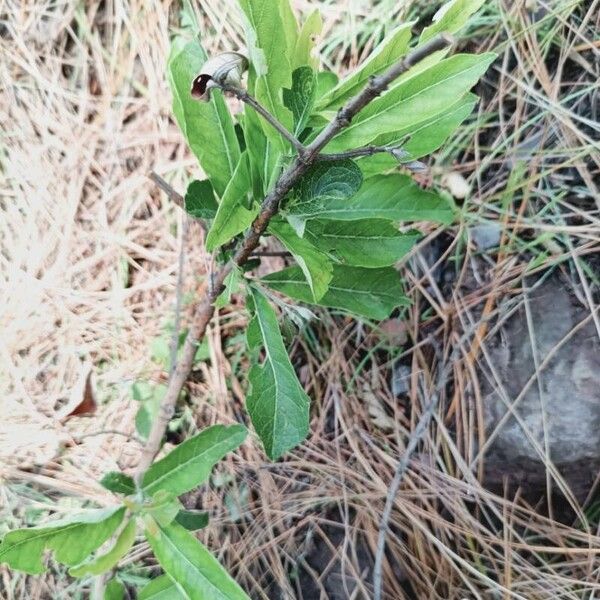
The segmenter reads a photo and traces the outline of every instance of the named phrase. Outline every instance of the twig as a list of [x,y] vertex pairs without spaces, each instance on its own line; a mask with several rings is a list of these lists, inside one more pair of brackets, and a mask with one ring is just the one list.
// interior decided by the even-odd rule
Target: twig
[[334,161],[352,158],[371,156],[378,153],[390,153],[396,160],[400,160],[410,154],[408,152],[397,146],[376,146],[370,145],[365,147],[347,151],[341,153],[321,154],[317,157],[319,161]]
[[434,390],[431,396],[431,400],[418,422],[410,437],[402,458],[398,461],[395,472],[387,493],[385,506],[380,522],[373,574],[373,585],[374,589],[373,600],[381,600],[382,594],[382,571],[387,532],[389,528],[389,521],[399,488],[417,446],[423,437],[439,405],[440,393],[446,384],[450,372],[454,365],[454,360],[448,359],[441,370]]
[[178,260],[178,269],[176,287],[176,297],[175,301],[173,330],[170,345],[170,355],[169,376],[172,376],[176,365],[179,346],[179,338],[181,322],[181,316],[183,300],[183,287],[185,260],[185,249],[189,227],[188,213],[184,211],[183,216],[182,226],[181,243]]
[[170,365],[169,372],[171,376],[175,368],[179,343],[179,334],[181,317],[182,297],[183,280],[184,276],[185,247],[189,225],[189,221],[185,209],[185,202],[184,197],[180,194],[161,177],[156,172],[152,171],[149,177],[161,190],[165,192],[170,199],[179,206],[184,209],[181,245],[179,253],[176,289],[176,297],[174,311],[174,320],[173,331],[170,346]]
[[292,253],[285,251],[254,251],[250,256],[251,258],[260,257],[280,257],[284,258],[291,257]]
[[184,197],[180,194],[162,178],[156,172],[152,171],[149,176],[149,177],[162,191],[166,193],[170,200],[182,208],[185,209]]
[[301,156],[306,151],[306,147],[282,124],[265,108],[252,96],[245,90],[230,84],[213,80],[222,90],[231,93],[239,100],[249,105],[258,113],[274,128],[287,140],[291,143]]
[[[312,165],[328,142],[336,136],[341,130],[349,125],[354,116],[387,88],[389,84],[413,66],[428,56],[452,44],[452,38],[441,34],[417,48],[383,74],[372,78],[364,89],[339,110],[336,116],[304,150],[291,163],[280,176],[276,184],[263,200],[259,214],[246,233],[232,259],[215,274],[214,284],[194,312],[192,324],[185,341],[181,358],[171,376],[157,415],[154,421],[136,471],[136,481],[139,487],[145,471],[149,468],[160,449],[163,437],[181,391],[192,368],[197,346],[204,336],[209,322],[215,311],[214,303],[221,292],[226,278],[235,266],[241,266],[247,261],[259,244],[261,236],[267,228],[271,218],[277,213],[280,203]],[[286,131],[286,139],[293,137]],[[273,118],[268,121],[272,123],[277,121]]]

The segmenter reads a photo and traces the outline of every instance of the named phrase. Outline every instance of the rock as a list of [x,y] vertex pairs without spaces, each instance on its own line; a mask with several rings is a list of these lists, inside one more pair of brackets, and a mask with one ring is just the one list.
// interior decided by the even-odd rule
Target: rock
[[410,366],[394,362],[392,376],[392,392],[395,397],[401,396],[407,394],[410,388],[411,376],[412,371]]
[[[483,404],[487,437],[495,436],[485,455],[487,480],[500,482],[505,475],[515,483],[544,488],[546,477],[543,455],[546,447],[550,458],[578,496],[585,496],[600,468],[600,343],[593,319],[589,318],[583,326],[578,327],[590,312],[577,303],[570,293],[566,284],[556,276],[552,276],[543,283],[536,284],[530,279],[525,282],[527,301],[529,305],[529,320],[523,301],[514,314],[507,319],[493,343],[489,345],[489,361],[496,369],[501,382],[494,382],[485,366],[480,377],[483,388]],[[514,414],[508,413],[507,404],[513,404]]]
[[497,223],[482,223],[469,228],[470,237],[475,244],[478,250],[486,250],[499,246],[501,235],[501,226]]
[[[297,597],[307,600],[325,599],[330,600],[368,600],[372,598],[372,588],[374,559],[372,541],[357,526],[354,513],[351,509],[348,515],[343,515],[335,508],[320,516],[315,516],[319,525],[316,531],[309,525],[305,530],[306,549],[302,554],[304,560],[298,570],[298,580],[300,591]],[[389,553],[387,557],[394,577],[407,591],[406,597],[413,597],[410,586],[397,558]],[[277,599],[277,594],[270,594],[269,598]]]

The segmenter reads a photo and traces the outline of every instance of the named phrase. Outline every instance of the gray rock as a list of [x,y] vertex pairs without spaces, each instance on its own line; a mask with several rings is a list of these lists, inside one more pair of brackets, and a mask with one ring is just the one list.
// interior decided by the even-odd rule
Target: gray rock
[[[600,343],[593,319],[589,318],[583,326],[577,327],[590,313],[573,299],[565,283],[555,276],[535,287],[530,279],[525,284],[531,291],[525,292],[529,310],[529,319],[524,302],[503,324],[498,335],[489,348],[488,367],[482,366],[483,402],[487,434],[491,443],[485,454],[486,468],[491,479],[507,476],[532,484],[544,482],[546,477],[543,459],[545,451],[577,494],[585,494],[600,467]],[[490,374],[495,369],[498,381]],[[513,413],[506,407],[512,404]]]
[[404,395],[408,393],[410,387],[411,375],[412,371],[410,366],[398,363],[395,363],[393,367],[392,378],[392,392],[396,397]]
[[482,223],[469,228],[469,231],[471,238],[479,250],[485,250],[499,246],[501,235],[501,226],[497,223]]

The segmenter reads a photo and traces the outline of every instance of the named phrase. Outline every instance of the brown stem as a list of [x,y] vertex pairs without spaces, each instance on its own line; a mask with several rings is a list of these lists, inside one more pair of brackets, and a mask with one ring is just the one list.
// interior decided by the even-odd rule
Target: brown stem
[[[235,266],[243,265],[259,245],[260,238],[266,229],[270,220],[277,212],[281,201],[318,158],[322,150],[342,129],[348,126],[354,116],[387,88],[389,84],[417,63],[435,52],[443,49],[452,43],[452,39],[444,35],[440,35],[417,48],[383,74],[372,78],[363,90],[338,111],[337,115],[321,132],[292,162],[280,176],[276,184],[264,199],[257,217],[248,230],[230,262],[225,265],[215,274],[213,282],[204,299],[198,304],[192,319],[192,325],[185,340],[182,356],[171,376],[157,416],[154,421],[136,471],[136,483],[140,485],[145,471],[149,468],[160,449],[163,437],[181,391],[192,368],[197,346],[204,336],[208,325],[215,311],[214,303],[220,294],[227,276]],[[290,140],[291,133],[287,132],[286,139]],[[270,122],[277,121],[273,118]]]
[[388,153],[398,160],[404,158],[409,153],[398,146],[378,146],[371,145],[339,153],[334,153],[320,154],[318,158],[319,161],[335,161],[354,158],[365,157],[380,153]]
[[265,108],[252,96],[244,89],[222,82],[216,82],[219,87],[224,91],[232,93],[236,98],[250,106],[258,113],[275,129],[287,140],[288,140],[301,156],[305,152],[306,148],[299,140]]
[[170,185],[161,177],[154,171],[150,173],[149,178],[167,195],[169,199],[180,207],[185,209],[184,201],[184,197],[180,194]]
[[256,251],[251,254],[251,258],[270,257],[276,257],[287,258],[292,256],[292,253],[287,251]]

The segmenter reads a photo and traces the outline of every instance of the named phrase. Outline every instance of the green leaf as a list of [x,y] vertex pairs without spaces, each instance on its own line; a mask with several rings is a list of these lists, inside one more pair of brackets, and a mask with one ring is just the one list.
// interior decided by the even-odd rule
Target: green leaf
[[338,81],[338,76],[334,72],[328,71],[321,71],[317,73],[317,87],[316,91],[317,99],[325,95],[337,85]]
[[[368,269],[342,265],[333,265],[333,276],[326,294],[317,303],[323,306],[343,309],[357,315],[378,320],[386,319],[396,306],[406,306],[410,304],[404,293],[398,273],[392,268]],[[268,275],[260,281],[271,288],[299,301],[313,303],[310,289],[299,267],[290,267]]]
[[168,65],[170,87],[173,95],[173,112],[188,144],[208,176],[217,194],[222,195],[239,161],[240,151],[231,116],[221,94],[213,93],[209,102],[200,102],[191,97],[190,90],[191,83],[199,72],[207,57],[198,40],[186,43],[182,38],[176,38],[173,43]]
[[[249,351],[256,355],[263,347],[262,335],[258,319],[252,318],[249,323],[246,330],[246,340]],[[247,296],[247,308],[253,313],[255,312],[253,300],[251,296]]]
[[424,43],[439,33],[443,32],[452,34],[457,32],[466,24],[473,13],[474,13],[484,4],[485,0],[451,0],[445,4],[437,11],[432,20],[432,25],[424,29],[420,37],[420,43]]
[[174,494],[169,491],[163,489],[153,495],[151,504],[143,509],[153,517],[152,518],[163,525],[168,525],[175,520],[177,515],[183,507]]
[[126,589],[123,583],[117,579],[113,578],[107,584],[105,588],[104,595],[104,600],[124,600],[126,596]]
[[105,553],[98,556],[87,562],[81,564],[70,569],[69,574],[75,577],[83,577],[89,575],[99,575],[112,569],[130,550],[135,540],[136,528],[136,524],[134,520],[130,520],[120,533],[111,549]]
[[405,160],[414,160],[430,154],[439,148],[444,142],[472,112],[478,98],[475,94],[468,93],[445,112],[423,123],[412,131],[410,139],[402,148],[410,155]]
[[225,426],[221,425],[215,425],[204,430],[195,436],[186,440],[163,458],[152,465],[143,477],[142,488],[147,495],[153,495],[160,490],[165,490],[177,496],[198,486],[206,480],[215,464],[225,456],[228,452],[237,448],[245,439],[247,432],[242,425]]
[[309,284],[315,301],[323,296],[327,290],[328,284],[332,276],[332,267],[331,262],[326,255],[319,251],[311,242],[306,239],[299,237],[291,226],[281,220],[277,222],[272,222],[269,227],[269,232],[276,236],[293,255],[296,261],[304,273],[306,279]]
[[146,382],[138,382],[132,386],[134,399],[140,401],[140,406],[135,418],[136,429],[141,438],[145,440],[148,436],[153,423],[158,413],[160,403],[166,391],[166,386],[163,384],[153,384]]
[[[246,28],[246,40],[250,55],[251,68],[255,73],[254,93],[258,101],[290,131],[292,127],[292,115],[283,103],[282,92],[283,88],[290,88],[292,83],[290,59],[288,47],[289,15],[282,3],[288,0],[239,0],[248,21]],[[262,119],[261,125],[266,136],[280,152],[285,152],[289,145],[273,127]]]
[[308,16],[302,26],[297,40],[293,55],[292,64],[292,68],[296,68],[300,66],[307,65],[317,69],[319,61],[317,57],[312,56],[315,44],[315,40],[321,33],[323,26],[322,18],[319,10],[315,9]]
[[297,201],[294,205],[313,201],[317,199],[341,198],[349,198],[359,189],[362,182],[362,176],[355,162],[349,158],[337,161],[324,161],[316,164],[302,178],[297,189]]
[[[167,332],[168,324],[164,329],[162,334],[154,338],[151,343],[151,357],[153,361],[157,363],[166,371],[168,371],[170,367],[171,357],[171,348],[173,341],[173,331]],[[178,351],[185,338],[185,332],[180,332],[177,342],[178,346]],[[154,393],[154,387],[152,383],[147,382],[150,390],[147,396],[152,396]],[[137,398],[137,400],[142,400],[142,398]]]
[[[265,351],[265,359],[262,365],[255,365],[250,369],[249,377],[251,391],[247,399],[247,408],[255,428],[264,446],[266,454],[274,461],[304,440],[308,433],[310,400],[300,385],[285,348],[275,313],[265,296],[255,288],[251,288],[251,297],[254,303],[254,318],[259,329]],[[307,283],[308,295],[313,296]]]
[[111,536],[122,521],[126,507],[111,507],[106,509],[91,510],[51,523],[37,527],[10,531],[4,537],[0,546],[0,563],[6,562],[11,568],[31,574],[39,574],[44,572],[43,558],[45,550],[53,550],[55,558],[58,562],[71,566],[81,563],[85,559]]
[[209,220],[215,217],[218,207],[218,203],[214,195],[213,189],[209,180],[194,180],[188,186],[184,201],[185,210],[193,217],[205,220]]
[[209,252],[230,241],[233,237],[246,229],[253,221],[257,213],[256,208],[248,209],[249,203],[248,199],[251,191],[251,181],[249,172],[247,155],[244,153],[223,195],[213,222],[206,239],[206,247]]
[[226,307],[230,304],[233,293],[235,293],[243,279],[240,267],[234,266],[230,272],[226,277],[224,281],[224,290],[218,297],[214,304],[216,308]]
[[311,67],[307,66],[303,66],[295,70],[292,75],[292,86],[290,90],[283,90],[283,96],[285,104],[292,112],[294,125],[293,133],[297,136],[302,132],[309,118],[314,102],[316,90],[316,79],[315,74]]
[[[172,355],[173,333],[173,325],[167,324],[164,328],[164,333],[154,338],[151,343],[151,356],[152,360],[160,365],[165,372],[170,370]],[[150,400],[153,396],[160,400],[164,391],[164,386],[151,383],[146,381],[134,383],[134,399],[143,402]],[[197,344],[198,348],[194,358],[194,362],[205,361],[210,358],[207,341],[205,340],[199,344]],[[177,341],[177,360],[180,360],[183,353],[183,349],[188,332],[188,329],[181,329],[179,333]]]
[[132,478],[124,473],[115,471],[112,471],[105,474],[100,481],[100,483],[104,488],[116,493],[127,495],[131,495],[135,493],[135,484]]
[[139,593],[138,600],[184,600],[190,597],[185,595],[182,591],[179,591],[178,587],[169,576],[165,574],[158,577],[149,582]]
[[342,106],[347,100],[361,91],[367,85],[369,77],[380,75],[396,63],[407,53],[411,36],[411,28],[415,22],[407,22],[396,28],[381,42],[364,62],[364,63],[321,98],[317,105],[317,110],[331,110]]
[[155,555],[165,572],[180,586],[184,598],[191,600],[250,600],[244,592],[206,548],[190,533],[174,522],[167,526],[163,526],[155,522],[153,527],[147,527],[146,536]]
[[418,74],[403,81],[369,104],[353,119],[352,123],[333,139],[327,146],[327,150],[333,152],[340,151],[369,144],[380,135],[396,131],[425,121],[445,111],[456,103],[479,79],[495,58],[495,54],[488,53],[479,55],[459,54],[437,63]]
[[351,222],[347,221],[314,220],[308,222],[305,232],[305,238],[318,248],[333,257],[339,262],[345,264],[373,268],[393,265],[411,249],[421,236],[419,232],[415,231],[403,234],[388,221],[379,219],[366,219]]
[[[379,146],[398,145],[405,140],[406,136],[410,134],[410,139],[402,145],[402,149],[407,152],[405,162],[418,159],[437,150],[471,113],[478,98],[474,94],[468,93],[446,112],[438,115],[414,127],[380,137],[375,140],[374,144]],[[362,158],[357,161],[365,178],[396,168],[399,164],[394,157],[387,153],[379,153],[369,157]]]
[[332,202],[344,204],[358,191],[362,183],[362,173],[356,163],[348,158],[340,161],[324,161],[316,164],[303,177],[294,192],[294,199],[287,204],[284,211],[290,224],[295,228],[299,235],[303,235],[304,222],[308,218],[312,218]]
[[298,30],[298,24],[289,0],[274,0],[274,2],[279,4],[279,10],[284,28],[288,59],[292,57],[297,43],[299,33]]
[[364,219],[385,219],[395,221],[435,221],[447,224],[451,223],[454,217],[454,207],[445,199],[434,193],[423,190],[407,175],[399,174],[373,176],[365,181],[358,192],[349,198],[331,199],[321,204],[304,203],[302,213],[298,208],[294,216],[299,219],[327,219],[353,221]]
[[[277,152],[274,153],[263,131],[260,118],[256,112],[250,107],[246,105],[244,108],[244,114],[239,116],[243,126],[245,139],[247,140],[247,153],[249,158],[250,174],[252,182],[252,190],[255,198],[262,198],[264,195],[264,182],[271,166],[277,156]],[[270,156],[275,155],[272,160]]]
[[193,531],[201,529],[207,526],[209,522],[209,516],[206,511],[188,510],[180,510],[174,520],[186,529],[186,530]]

